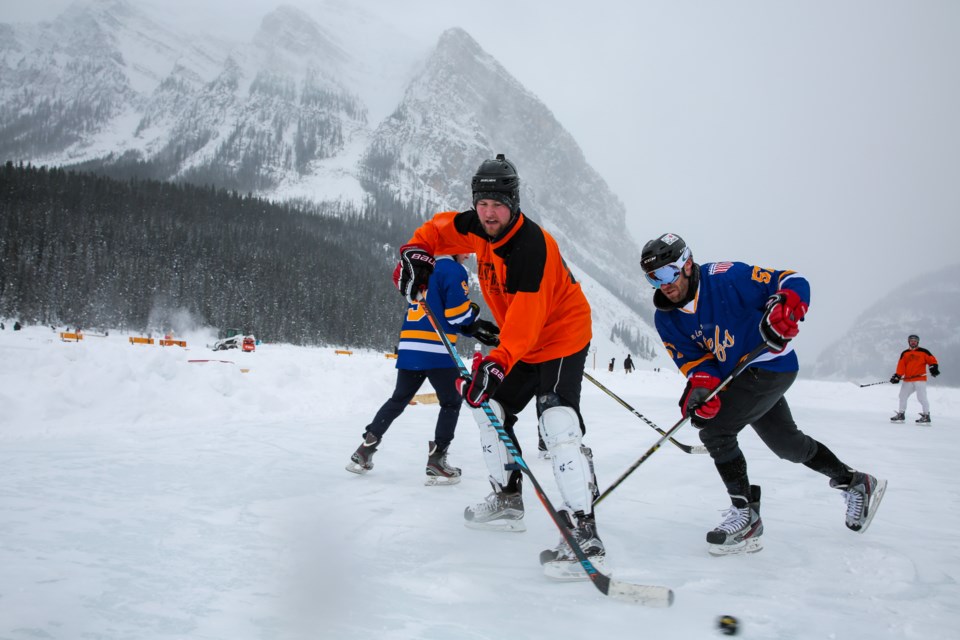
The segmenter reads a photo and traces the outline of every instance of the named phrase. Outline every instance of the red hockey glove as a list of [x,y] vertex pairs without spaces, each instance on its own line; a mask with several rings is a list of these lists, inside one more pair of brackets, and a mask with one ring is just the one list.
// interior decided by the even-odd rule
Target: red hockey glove
[[489,356],[484,358],[475,371],[472,379],[460,378],[457,383],[458,389],[468,404],[472,407],[479,407],[493,395],[505,376],[505,368],[498,362]]
[[786,347],[788,342],[799,334],[798,322],[804,317],[808,307],[796,292],[790,289],[782,289],[768,299],[765,312],[759,326],[760,333],[772,353],[782,352]]
[[[705,399],[720,385],[720,379],[706,372],[697,372],[688,379],[686,388],[679,404],[681,408],[682,415],[686,417],[692,410],[695,417],[704,420],[708,420],[714,418],[720,410],[721,402],[719,396],[715,396],[704,404]],[[694,426],[699,426],[694,422]]]

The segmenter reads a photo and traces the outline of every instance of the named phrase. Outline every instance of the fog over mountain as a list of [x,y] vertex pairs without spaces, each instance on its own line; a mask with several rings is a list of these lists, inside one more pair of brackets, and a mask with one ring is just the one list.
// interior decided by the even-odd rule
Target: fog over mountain
[[857,319],[853,327],[841,336],[819,357],[813,371],[813,376],[823,378],[846,379],[863,383],[885,380],[895,372],[897,362],[902,351],[908,348],[907,336],[916,333],[920,338],[920,346],[929,350],[940,361],[942,374],[930,384],[960,386],[960,335],[957,330],[960,313],[960,285],[954,276],[960,268],[959,264],[922,275],[895,290],[862,313]]

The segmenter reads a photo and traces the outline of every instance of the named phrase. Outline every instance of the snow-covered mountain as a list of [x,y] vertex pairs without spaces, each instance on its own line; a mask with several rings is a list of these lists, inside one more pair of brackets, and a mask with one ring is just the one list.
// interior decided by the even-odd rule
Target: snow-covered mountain
[[297,199],[363,203],[388,201],[423,214],[470,207],[469,179],[481,161],[502,152],[517,164],[521,177],[521,200],[524,211],[556,236],[573,270],[612,295],[611,323],[599,322],[594,334],[608,336],[616,322],[636,327],[636,337],[660,344],[648,323],[652,315],[647,288],[636,283],[637,246],[626,227],[624,206],[586,159],[577,144],[546,107],[461,28],[450,28],[434,43],[414,43],[376,18],[333,0],[321,4],[322,24],[300,10],[282,6],[268,14],[250,42],[227,42],[179,33],[125,0],[94,0],[75,4],[51,22],[34,25],[0,25],[0,159],[77,167],[110,173],[216,185],[277,200]]
[[528,91],[463,30],[456,28],[444,32],[419,75],[413,79],[394,113],[376,128],[364,163],[365,173],[383,183],[403,202],[413,202],[429,210],[463,209],[470,192],[470,179],[480,160],[502,150],[517,165],[521,178],[521,208],[554,234],[568,259],[612,291],[639,303],[638,295],[646,295],[649,288],[637,286],[638,248],[626,229],[625,208],[596,171],[586,161],[578,145],[541,101]]
[[954,277],[960,263],[940,270],[922,275],[898,288],[863,312],[854,323],[853,327],[822,353],[814,368],[813,375],[818,378],[848,379],[863,383],[885,380],[893,374],[900,354],[907,347],[908,334],[920,335],[920,346],[927,348],[941,362],[942,375],[933,383],[960,387],[960,336],[957,332],[957,319],[960,315],[960,285]]

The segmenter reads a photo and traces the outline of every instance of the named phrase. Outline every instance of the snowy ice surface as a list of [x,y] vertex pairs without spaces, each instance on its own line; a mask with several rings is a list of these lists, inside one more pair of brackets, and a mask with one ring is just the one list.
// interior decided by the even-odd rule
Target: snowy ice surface
[[[721,613],[739,617],[743,639],[953,638],[960,627],[960,565],[955,538],[960,527],[960,476],[954,471],[960,444],[960,391],[930,384],[933,427],[917,428],[915,398],[907,425],[890,425],[897,389],[889,384],[863,388],[851,383],[799,381],[788,395],[799,424],[850,464],[890,480],[885,500],[869,531],[861,536],[844,528],[842,496],[811,470],[776,459],[749,430],[742,437],[753,481],[763,486],[764,551],[752,556],[713,558],[705,552],[704,533],[718,523],[727,498],[709,458],[665,444],[598,508],[599,529],[608,549],[608,566],[618,580],[670,586],[677,596],[672,609],[653,609],[609,600],[589,583],[555,583],[542,576],[537,555],[559,537],[527,483],[526,533],[489,533],[464,528],[462,509],[489,493],[474,423],[464,410],[450,458],[465,471],[462,484],[446,487],[423,487],[424,465],[438,407],[427,403],[409,407],[388,432],[371,473],[359,477],[343,470],[367,423],[394,385],[393,361],[371,351],[337,356],[333,349],[263,344],[253,353],[211,352],[211,335],[185,335],[189,348],[129,345],[124,334],[64,343],[49,328],[29,327],[14,333],[7,321],[0,348],[0,639],[229,639],[332,638],[441,639],[647,637],[662,640],[720,637],[715,622]],[[587,382],[582,405],[602,487],[606,487],[657,440],[659,434]],[[676,422],[682,379],[673,371],[606,372],[591,372],[652,421],[665,428]],[[530,467],[556,505],[559,498],[549,462],[530,456]],[[534,416],[528,408],[517,427],[521,446],[536,451]],[[696,431],[687,424],[676,437],[696,445]]]

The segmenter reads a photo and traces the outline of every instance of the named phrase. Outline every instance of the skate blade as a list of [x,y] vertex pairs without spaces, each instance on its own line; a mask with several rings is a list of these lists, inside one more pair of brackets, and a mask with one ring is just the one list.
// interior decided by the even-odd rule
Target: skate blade
[[760,552],[763,548],[763,544],[761,538],[757,537],[749,538],[745,541],[732,545],[716,545],[708,544],[708,553],[714,557],[718,557],[730,555],[737,555]]
[[[582,581],[590,579],[580,562],[576,561],[562,560],[564,561],[552,561],[543,564],[543,571],[545,576],[551,580],[560,581]],[[605,570],[605,558],[601,557],[588,558],[591,563],[598,571],[609,574]]]
[[876,513],[876,511],[885,493],[887,485],[887,480],[878,479],[877,484],[870,502],[868,516],[862,527],[858,530],[856,532],[861,534],[865,532],[870,525]]
[[346,465],[345,470],[355,474],[362,475],[367,473],[372,467],[368,468],[362,466],[352,461]]
[[424,486],[436,486],[453,485],[459,483],[461,479],[459,476],[454,477],[438,476],[428,476],[425,477]]
[[467,520],[464,521],[464,525],[468,528],[476,530],[480,530],[506,532],[522,532],[527,530],[524,522],[521,518],[520,520],[497,520],[486,522],[478,522]]

